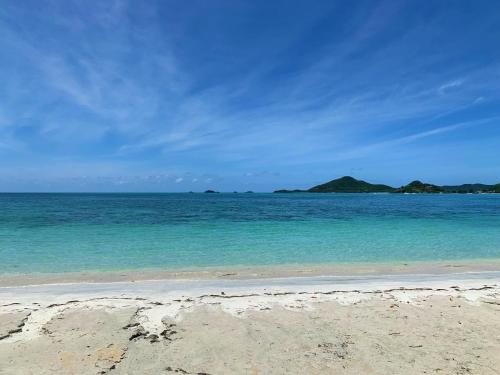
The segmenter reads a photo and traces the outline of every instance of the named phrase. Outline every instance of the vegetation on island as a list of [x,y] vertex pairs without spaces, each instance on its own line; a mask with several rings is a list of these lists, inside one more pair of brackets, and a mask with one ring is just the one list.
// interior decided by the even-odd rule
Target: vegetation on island
[[446,191],[442,188],[436,185],[420,182],[422,181],[415,180],[408,184],[399,188],[394,191],[396,193],[442,193]]
[[308,192],[315,192],[319,193],[324,192],[340,192],[353,193],[376,192],[393,192],[395,189],[387,185],[377,184],[372,184],[362,180],[357,180],[350,176],[344,176],[344,177],[327,182],[327,183],[315,186],[309,189]]
[[295,189],[293,190],[283,189],[279,189],[279,190],[274,191],[274,193],[296,193],[309,192],[306,190]]
[[396,189],[387,185],[377,184],[372,184],[362,180],[358,180],[350,176],[345,176],[338,179],[332,180],[326,183],[318,185],[306,190],[295,189],[291,190],[286,189],[276,190],[275,193],[298,193],[302,192],[319,193],[329,193],[333,192],[344,193],[370,193],[377,192],[381,193],[386,192],[394,192]]
[[[500,192],[499,188],[500,184],[495,185],[477,184],[462,184],[464,185],[450,186],[442,186],[442,187],[446,192],[453,193],[467,193],[488,192]],[[497,187],[497,191],[495,191],[495,186]]]
[[493,185],[479,184],[448,185],[440,186],[422,182],[418,180],[412,182],[399,188],[395,188],[388,185],[380,184],[372,184],[362,180],[358,180],[350,176],[345,176],[338,179],[332,180],[326,183],[318,185],[306,190],[296,189],[291,190],[287,189],[282,189],[274,191],[276,193],[500,193],[500,184]]

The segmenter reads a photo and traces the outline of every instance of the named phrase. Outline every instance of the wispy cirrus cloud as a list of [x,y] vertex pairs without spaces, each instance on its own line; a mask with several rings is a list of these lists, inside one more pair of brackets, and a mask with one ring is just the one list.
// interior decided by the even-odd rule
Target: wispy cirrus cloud
[[387,140],[366,145],[341,153],[334,158],[337,160],[346,160],[364,157],[382,151],[387,151],[394,147],[407,144],[435,136],[470,127],[479,126],[496,122],[500,122],[500,117],[496,117],[473,121],[463,122],[435,128]]
[[[62,157],[95,166],[96,172],[105,163],[123,165],[123,175],[153,171],[172,171],[178,176],[167,183],[194,183],[217,178],[200,176],[204,174],[243,176],[246,171],[272,169],[291,174],[324,173],[324,162],[373,163],[378,149],[390,150],[404,144],[416,152],[425,153],[426,142],[440,135],[444,147],[453,147],[444,136],[460,133],[464,123],[478,123],[471,137],[500,136],[494,127],[480,125],[500,114],[493,104],[500,99],[498,58],[483,58],[480,49],[494,42],[499,23],[484,4],[481,28],[460,12],[451,12],[436,3],[425,13],[413,2],[402,4],[361,2],[357,4],[323,3],[312,7],[299,4],[221,4],[187,6],[172,2],[151,2],[140,7],[130,1],[122,0],[104,3],[90,2],[84,6],[78,2],[51,3],[37,12],[25,4],[8,4],[0,14],[0,48],[9,52],[1,58],[0,110],[9,126],[0,126],[0,149],[17,150],[9,156],[13,166],[30,159],[33,164],[49,162],[63,174],[67,170],[54,161]],[[270,187],[277,176],[266,175]],[[189,169],[198,177],[184,175]],[[347,170],[364,166],[350,165]],[[437,34],[441,43],[434,43]]]
[[451,81],[444,84],[439,87],[438,92],[442,95],[446,93],[448,91],[452,89],[455,89],[463,85],[464,81],[463,79],[457,79],[452,81]]

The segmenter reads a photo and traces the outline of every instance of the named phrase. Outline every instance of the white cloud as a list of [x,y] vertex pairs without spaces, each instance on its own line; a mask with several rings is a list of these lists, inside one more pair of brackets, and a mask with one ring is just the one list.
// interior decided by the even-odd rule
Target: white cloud
[[444,95],[448,90],[460,87],[464,82],[464,80],[462,79],[457,79],[446,83],[442,85],[438,88],[438,92],[442,95]]
[[476,126],[491,122],[491,121],[500,120],[500,117],[495,117],[474,121],[464,122],[446,126],[436,128],[429,130],[416,133],[398,138],[371,144],[356,148],[333,156],[332,160],[344,160],[365,157],[375,152],[380,152],[381,150],[399,145],[413,142],[439,134],[449,132],[463,128],[472,126]]
[[[384,43],[364,50],[364,43],[390,26],[391,19],[398,16],[398,9],[384,5],[373,10],[367,22],[348,24],[353,29],[331,44],[325,43],[308,63],[297,62],[292,74],[277,74],[286,62],[276,58],[259,58],[259,65],[244,60],[253,53],[263,57],[260,46],[240,57],[249,69],[242,69],[238,75],[212,73],[191,64],[201,57],[195,53],[175,54],[175,46],[183,43],[183,33],[166,35],[160,19],[155,20],[153,11],[148,11],[148,26],[137,26],[131,39],[127,3],[118,0],[93,8],[88,12],[80,5],[77,30],[70,30],[73,19],[66,19],[53,8],[55,22],[67,21],[68,34],[76,32],[82,37],[66,45],[65,35],[44,38],[0,23],[1,43],[9,39],[13,41],[3,50],[14,51],[11,55],[25,61],[26,69],[19,77],[12,78],[5,74],[3,85],[12,87],[6,91],[21,105],[2,100],[6,113],[0,113],[0,127],[18,127],[19,132],[0,133],[0,149],[12,148],[31,127],[36,128],[26,140],[28,150],[30,140],[37,137],[63,146],[53,148],[55,153],[74,153],[75,158],[86,158],[75,145],[97,146],[97,164],[138,161],[134,152],[150,151],[147,161],[139,170],[155,174],[153,165],[160,160],[181,160],[177,155],[195,156],[215,169],[206,173],[219,173],[222,163],[239,163],[237,174],[249,169],[256,178],[262,168],[298,164],[306,160],[325,160],[361,157],[381,148],[414,141],[456,129],[454,125],[420,131],[439,123],[435,120],[485,100],[480,94],[496,101],[498,82],[498,66],[469,67],[461,65],[436,74],[432,67],[445,62],[445,54],[424,54],[414,60],[415,49],[407,47],[441,26],[437,21],[410,27],[404,32],[389,35]],[[273,51],[284,52],[302,42],[308,29],[273,40]],[[182,170],[175,169],[168,181],[212,182],[212,178],[192,178]],[[371,144],[372,139],[388,139],[396,130],[412,135]],[[36,74],[34,86],[28,85],[30,69]],[[158,184],[168,180],[162,176],[148,179]],[[34,121],[23,129],[22,116]],[[23,87],[26,94],[18,95],[14,88]],[[21,109],[17,114],[11,108]]]

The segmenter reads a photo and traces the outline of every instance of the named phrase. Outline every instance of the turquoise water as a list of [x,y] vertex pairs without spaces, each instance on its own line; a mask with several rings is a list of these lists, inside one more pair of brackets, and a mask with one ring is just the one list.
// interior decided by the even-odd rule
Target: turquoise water
[[312,263],[420,261],[500,258],[500,195],[407,195],[385,194],[0,194],[0,273],[53,272],[150,268],[183,268],[208,266],[261,265]]

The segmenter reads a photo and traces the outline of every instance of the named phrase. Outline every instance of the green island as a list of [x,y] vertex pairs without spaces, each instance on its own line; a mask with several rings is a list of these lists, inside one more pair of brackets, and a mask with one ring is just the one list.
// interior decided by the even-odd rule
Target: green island
[[446,185],[442,186],[422,182],[418,180],[413,181],[406,185],[397,188],[382,184],[372,184],[362,180],[358,180],[350,176],[346,176],[332,180],[326,183],[318,185],[306,190],[296,189],[282,189],[274,191],[274,193],[463,193],[500,193],[500,183],[495,185],[479,184]]

